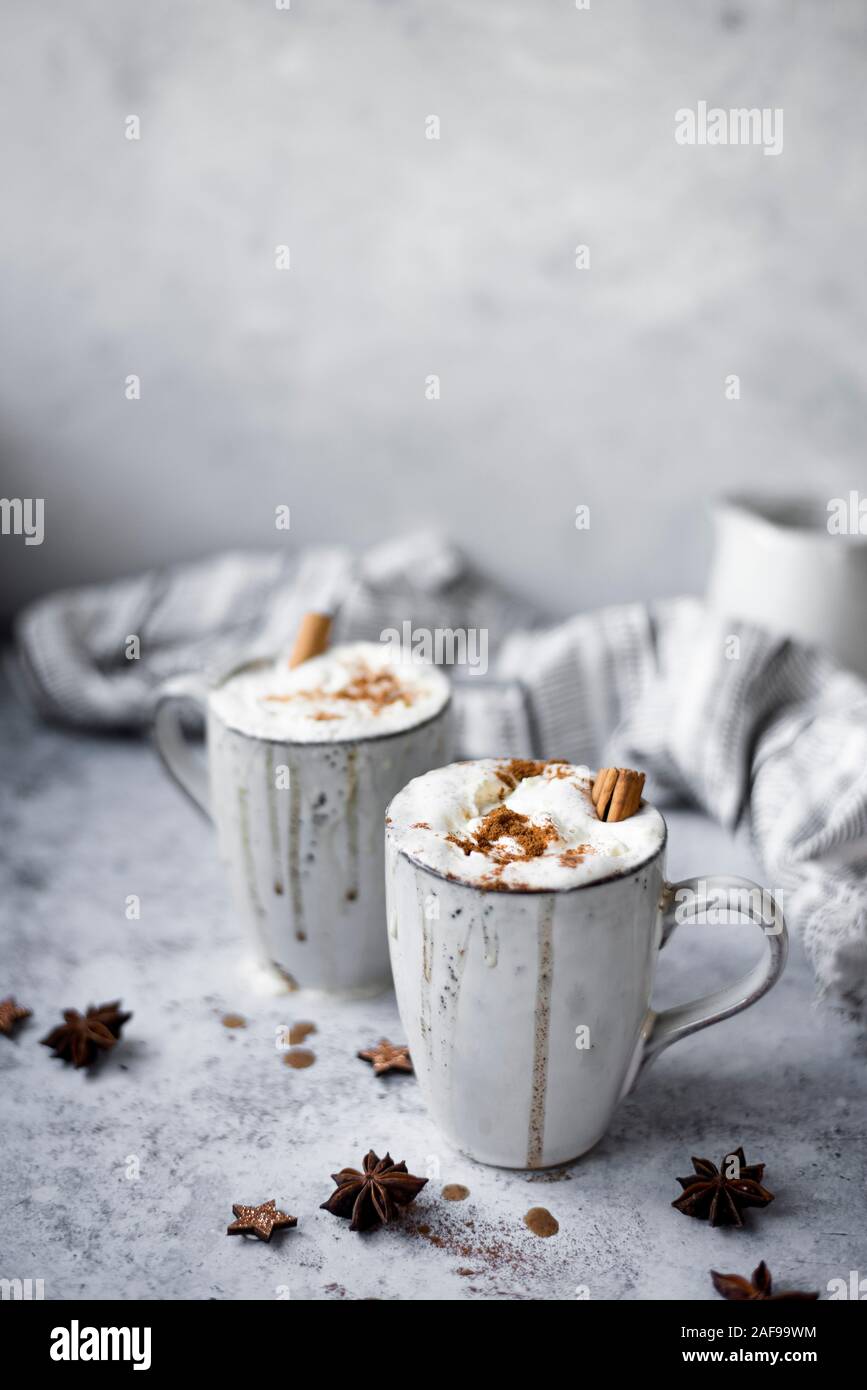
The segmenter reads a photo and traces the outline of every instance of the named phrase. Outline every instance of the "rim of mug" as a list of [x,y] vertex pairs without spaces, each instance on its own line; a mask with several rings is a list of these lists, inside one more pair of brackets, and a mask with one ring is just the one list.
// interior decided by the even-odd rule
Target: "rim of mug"
[[[270,735],[249,733],[221,717],[220,722],[224,728],[239,736],[258,743],[297,748],[337,748],[355,744],[377,743],[404,736],[424,728],[438,719],[451,708],[453,693],[448,677],[443,676],[448,688],[445,702],[431,715],[402,729],[340,739],[304,740],[275,737]],[[241,671],[266,667],[273,663],[273,657],[257,657],[245,660],[234,666],[208,685],[207,694],[208,713],[211,713],[210,696]]]
[[[717,513],[733,513],[768,529],[778,536],[792,535],[804,539],[810,538],[821,544],[838,539],[827,530],[827,509],[821,510],[826,501],[817,494],[803,493],[789,496],[745,491],[725,494],[716,497],[712,505]],[[867,546],[867,536],[857,533],[846,537],[848,548],[853,545]]]
[[[615,881],[625,880],[642,871],[664,854],[668,841],[668,824],[658,808],[653,807],[662,820],[664,833],[659,846],[642,861],[625,872],[614,872],[601,878],[567,886],[532,888],[492,888],[486,885],[475,884],[457,877],[450,877],[417,859],[404,848],[397,846],[395,850],[413,866],[448,884],[499,898],[524,897],[536,897],[566,894],[605,886]],[[387,822],[385,827],[387,839],[391,834],[392,826]]]

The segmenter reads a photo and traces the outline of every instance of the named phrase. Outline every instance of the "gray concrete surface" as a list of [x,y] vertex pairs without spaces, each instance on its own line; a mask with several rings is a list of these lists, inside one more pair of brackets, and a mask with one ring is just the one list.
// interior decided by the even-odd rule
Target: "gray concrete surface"
[[[611,1131],[595,1151],[565,1171],[529,1176],[481,1167],[448,1148],[427,1119],[413,1077],[376,1078],[354,1053],[383,1034],[401,1040],[393,996],[349,1003],[264,991],[232,921],[209,829],[169,786],[151,751],[139,743],[74,736],[37,726],[5,695],[0,704],[0,762],[3,768],[0,837],[0,997],[11,991],[35,1012],[13,1041],[0,1036],[0,1200],[3,1212],[0,1278],[44,1279],[46,1298],[537,1299],[702,1299],[713,1296],[707,1269],[747,1273],[764,1257],[781,1284],[826,1290],[827,1280],[867,1269],[865,1217],[867,1075],[846,1028],[811,1008],[812,980],[797,942],[781,985],[752,1011],[677,1045],[662,1057],[616,1114]],[[670,1208],[692,1153],[717,1159],[736,1143],[767,1164],[766,1180],[778,1199],[740,1231],[714,1230]],[[361,1239],[320,1209],[332,1189],[329,1173],[358,1162],[369,1145],[432,1179],[402,1224]],[[660,961],[658,999],[666,1005],[701,992],[742,968],[755,951],[751,927],[681,928]],[[62,1065],[38,1041],[69,1007],[119,997],[134,1014],[121,1043],[91,1076]],[[688,813],[671,815],[671,876],[725,869],[755,873],[748,849]],[[225,1237],[233,1202],[254,1203],[271,1197],[300,1219],[297,1230],[276,1235],[270,1245]],[[313,1067],[291,1071],[275,1046],[277,1028],[301,1020],[315,1021]],[[557,1236],[540,1240],[522,1222],[527,1209],[546,1206],[561,1224]],[[445,1183],[465,1183],[471,1196],[460,1205],[442,1200]],[[247,1029],[228,1031],[220,1022],[227,1010],[245,1015]],[[130,894],[141,898],[140,921],[125,917]]]

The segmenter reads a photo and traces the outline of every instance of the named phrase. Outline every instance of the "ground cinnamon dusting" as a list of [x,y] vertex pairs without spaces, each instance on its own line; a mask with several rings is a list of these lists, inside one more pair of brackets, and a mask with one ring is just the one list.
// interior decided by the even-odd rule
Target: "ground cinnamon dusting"
[[462,1184],[453,1183],[447,1184],[442,1188],[441,1195],[445,1200],[458,1202],[466,1200],[470,1194],[470,1190]]
[[[497,768],[496,775],[510,790],[514,790],[519,782],[528,778],[542,775],[549,762],[544,760],[519,759],[515,758],[508,761],[505,767]],[[562,760],[550,760],[551,764]]]
[[234,1013],[227,1013],[221,1019],[223,1026],[229,1029],[246,1028],[246,1020],[242,1015]]
[[579,846],[567,848],[559,857],[559,861],[562,866],[568,868],[575,867],[583,862],[586,856],[595,852],[590,844],[583,844]]
[[400,701],[408,706],[413,702],[414,694],[408,690],[391,670],[386,669],[375,671],[362,666],[346,685],[336,692],[333,698],[344,700],[363,701],[367,703],[377,712],[390,705]]
[[[365,665],[358,665],[345,684],[334,692],[318,688],[279,694],[269,694],[262,697],[265,701],[285,703],[295,700],[363,702],[367,704],[372,713],[376,714],[399,701],[408,706],[416,699],[416,693],[407,689],[391,669],[375,670]],[[313,714],[312,719],[340,719],[341,715],[325,712]]]
[[524,881],[511,880],[507,882],[501,877],[506,864],[500,864],[488,873],[479,877],[479,886],[488,891],[517,892],[528,892],[533,891],[532,885]]
[[[540,826],[530,820],[528,816],[501,805],[486,815],[472,837],[461,837],[451,833],[446,839],[462,849],[465,855],[475,852],[494,855],[499,863],[504,864],[520,858],[527,859],[538,857],[544,854],[550,841],[557,838],[557,832],[553,825]],[[499,848],[497,842],[503,838],[508,838],[515,841],[521,851],[520,855],[511,854]]]
[[519,1274],[529,1277],[536,1269],[535,1261],[518,1234],[508,1227],[494,1227],[486,1223],[479,1228],[474,1220],[459,1219],[456,1212],[438,1220],[436,1229],[426,1223],[415,1225],[407,1220],[401,1226],[406,1235],[422,1239],[431,1246],[471,1264],[462,1263],[459,1272],[462,1276],[497,1275],[502,1273]]

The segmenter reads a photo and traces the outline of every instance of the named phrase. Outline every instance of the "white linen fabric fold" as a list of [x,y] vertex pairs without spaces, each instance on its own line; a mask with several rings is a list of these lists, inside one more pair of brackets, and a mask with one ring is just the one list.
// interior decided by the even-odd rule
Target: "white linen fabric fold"
[[[867,683],[795,644],[745,624],[719,620],[693,598],[603,609],[542,629],[531,607],[475,573],[456,549],[434,535],[421,534],[371,550],[357,562],[343,549],[312,549],[290,564],[277,554],[231,554],[112,584],[53,595],[33,603],[17,617],[13,675],[42,716],[84,728],[146,727],[157,687],[167,676],[195,669],[215,677],[245,658],[287,649],[304,610],[334,610],[336,639],[378,639],[386,628],[486,630],[493,665],[487,675],[456,670],[456,700],[462,756],[555,756],[581,763],[633,765],[648,773],[647,795],[659,805],[689,802],[730,829],[748,827],[771,890],[783,892],[787,919],[800,930],[815,969],[820,995],[867,1024]],[[127,659],[127,638],[139,637],[140,657]]]

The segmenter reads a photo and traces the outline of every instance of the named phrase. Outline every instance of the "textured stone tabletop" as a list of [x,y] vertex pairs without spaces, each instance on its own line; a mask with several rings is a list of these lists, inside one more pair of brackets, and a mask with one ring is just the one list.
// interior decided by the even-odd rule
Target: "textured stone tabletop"
[[[783,982],[752,1010],[674,1046],[650,1069],[597,1149],[567,1169],[533,1176],[481,1167],[448,1148],[428,1121],[412,1076],[377,1078],[355,1052],[382,1036],[402,1039],[393,995],[349,1003],[270,990],[251,963],[233,922],[209,830],[166,780],[151,750],[136,741],[98,739],[40,727],[5,695],[0,712],[2,775],[0,997],[13,992],[34,1014],[12,1040],[0,1036],[3,1231],[0,1278],[44,1279],[46,1298],[211,1299],[571,1299],[712,1298],[708,1268],[747,1274],[764,1257],[780,1284],[825,1291],[829,1279],[867,1270],[865,1068],[846,1027],[812,1008],[812,976],[797,941]],[[715,1230],[670,1208],[692,1154],[718,1158],[741,1142],[750,1161],[762,1159],[776,1200],[766,1211],[749,1213],[744,1231]],[[332,1191],[330,1172],[359,1162],[370,1146],[432,1179],[400,1225],[361,1237],[319,1207]],[[701,993],[743,969],[759,948],[753,927],[681,927],[661,957],[656,1000],[665,1005]],[[119,1046],[88,1075],[53,1060],[39,1041],[67,1008],[119,998],[134,1013]],[[748,850],[695,816],[671,814],[670,876],[719,871],[757,873]],[[233,1205],[271,1199],[299,1218],[297,1230],[278,1232],[270,1244],[225,1237]],[[306,1070],[285,1066],[277,1031],[300,1020],[316,1023],[306,1043],[316,1058]],[[546,1206],[559,1222],[559,1234],[540,1239],[523,1224],[532,1206]],[[442,1187],[457,1182],[470,1190],[462,1203],[443,1200]],[[224,1027],[227,1012],[244,1016],[245,1028]],[[131,894],[140,899],[140,919],[126,916]]]

